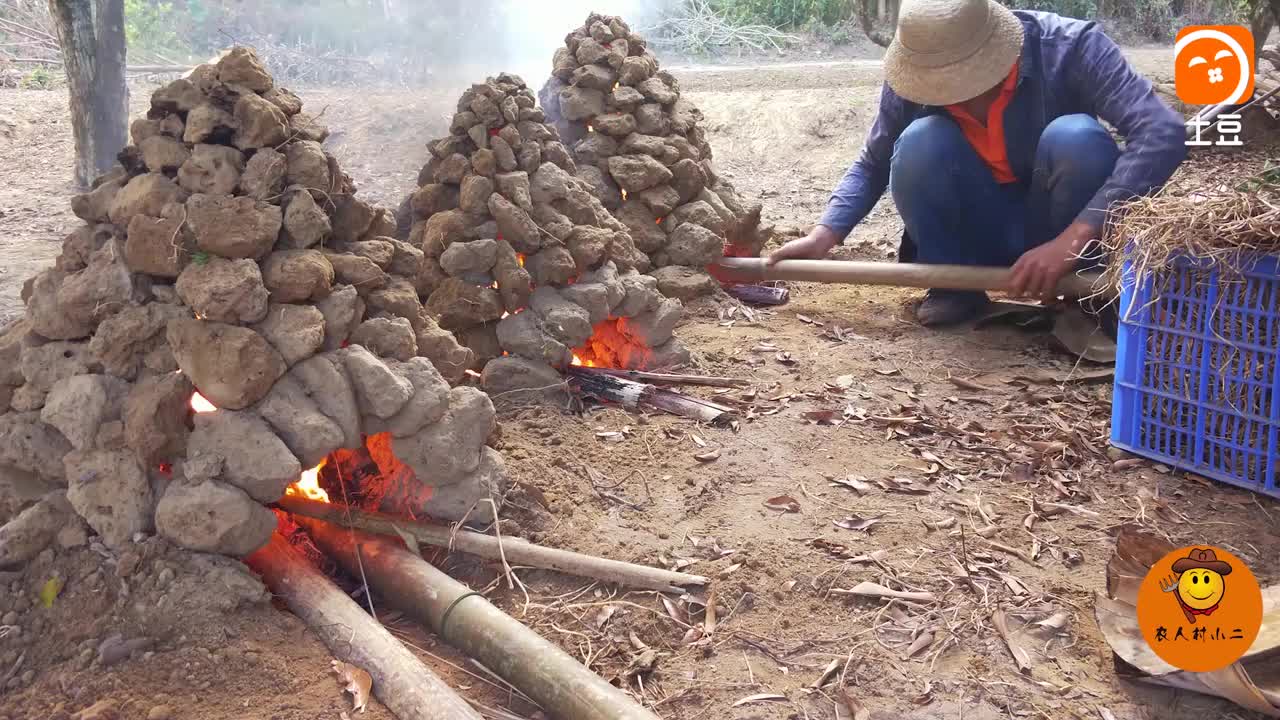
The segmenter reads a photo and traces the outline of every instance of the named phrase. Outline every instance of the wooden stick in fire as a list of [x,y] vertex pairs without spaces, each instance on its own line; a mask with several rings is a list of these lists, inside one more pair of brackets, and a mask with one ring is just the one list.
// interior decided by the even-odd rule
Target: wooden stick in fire
[[510,564],[553,570],[577,576],[587,577],[628,587],[680,594],[679,586],[700,586],[708,583],[708,578],[536,545],[520,538],[504,536],[499,544],[498,538],[466,530],[455,531],[448,527],[428,523],[409,521],[376,512],[316,501],[290,495],[281,499],[277,505],[285,511],[335,524],[393,537],[403,534],[411,536],[422,543],[464,552],[491,560],[499,560],[503,554]]
[[274,533],[268,544],[245,559],[261,575],[273,593],[284,600],[336,657],[368,672],[373,679],[372,692],[399,720],[482,720],[482,716],[329,579],[315,568],[278,533]]
[[394,605],[436,632],[440,638],[491,670],[539,704],[541,708],[554,717],[577,720],[660,720],[656,715],[549,641],[489,603],[483,596],[456,581],[392,539],[351,531],[331,524],[303,518],[299,521],[319,547],[351,574],[363,568],[373,589]]
[[[771,266],[762,258],[724,258],[707,268],[721,282],[751,283],[781,280],[963,290],[979,290],[998,291],[1007,290],[1010,283],[1010,268],[992,267],[827,260],[783,260]],[[1057,293],[1066,297],[1081,298],[1093,296],[1098,290],[1099,273],[1069,273],[1059,282]]]

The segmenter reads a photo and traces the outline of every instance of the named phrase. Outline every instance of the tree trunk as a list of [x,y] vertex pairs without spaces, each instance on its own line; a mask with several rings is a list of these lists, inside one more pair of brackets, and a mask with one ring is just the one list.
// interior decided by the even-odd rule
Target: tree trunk
[[111,170],[119,152],[127,142],[128,124],[128,97],[125,79],[126,59],[123,0],[49,0],[49,9],[55,23],[69,86],[71,119],[76,149],[74,176],[77,186],[86,187],[99,175]]
[[[892,39],[892,33],[888,34],[876,27],[872,14],[872,0],[859,0],[858,5],[859,22],[864,33],[871,41],[882,47],[888,47]],[[896,22],[897,8],[897,2],[890,0],[891,11]]]

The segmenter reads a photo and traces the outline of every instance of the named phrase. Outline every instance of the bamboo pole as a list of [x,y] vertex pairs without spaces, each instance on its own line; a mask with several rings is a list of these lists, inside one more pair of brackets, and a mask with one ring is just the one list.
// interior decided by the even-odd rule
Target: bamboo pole
[[373,680],[372,693],[400,720],[482,720],[481,716],[460,696],[334,584],[291,547],[279,533],[274,533],[268,544],[247,558],[246,562],[261,575],[274,594],[284,599],[292,611],[302,619],[335,656],[368,672]]
[[624,586],[679,594],[683,585],[706,585],[707,578],[536,545],[522,539],[506,536],[501,539],[465,530],[426,523],[403,520],[384,514],[287,495],[278,502],[279,507],[293,514],[383,535],[399,537],[401,533],[414,537],[419,542],[464,552],[492,560],[504,560],[513,565],[522,565],[615,583]]
[[[1008,290],[1010,278],[1010,268],[994,267],[826,260],[784,260],[770,266],[761,258],[723,258],[708,268],[712,275],[722,282],[753,283],[782,280],[964,290]],[[1095,273],[1069,273],[1058,283],[1058,294],[1070,297],[1088,297],[1093,295],[1099,275]]]
[[554,645],[492,605],[480,595],[440,571],[393,540],[345,530],[331,524],[303,518],[299,521],[320,548],[353,575],[363,569],[364,575],[381,596],[435,631],[445,642],[457,648],[506,680],[554,717],[577,720],[658,720],[657,716]]

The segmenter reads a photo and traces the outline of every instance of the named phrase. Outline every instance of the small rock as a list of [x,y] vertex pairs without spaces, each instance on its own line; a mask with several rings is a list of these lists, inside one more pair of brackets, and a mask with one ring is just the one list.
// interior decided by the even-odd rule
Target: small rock
[[156,217],[161,216],[165,206],[172,202],[181,202],[183,198],[183,190],[165,175],[157,173],[150,173],[135,177],[115,194],[109,213],[111,222],[122,227],[126,227],[134,216],[140,214]]
[[646,155],[611,156],[607,161],[611,176],[621,187],[631,193],[638,193],[658,185],[670,182],[673,176],[670,170],[653,158]]
[[290,372],[290,376],[297,380],[323,413],[342,429],[344,438],[342,448],[355,449],[363,446],[360,410],[354,390],[345,370],[345,366],[341,359],[330,353],[309,358],[297,364]]
[[414,389],[410,381],[396,373],[366,349],[354,344],[340,351],[345,367],[355,389],[361,411],[365,414],[385,419],[395,415],[412,397]]
[[266,254],[274,244],[282,226],[282,214],[279,207],[244,197],[231,197],[195,194],[187,202],[188,222],[200,250],[227,258],[259,258]]
[[470,242],[456,242],[450,245],[442,254],[439,261],[443,269],[452,276],[459,277],[470,274],[482,274],[487,273],[493,268],[497,254],[497,241],[490,239],[483,239]]
[[325,241],[332,234],[331,220],[317,204],[310,192],[291,192],[283,218],[283,229],[282,244],[286,247],[297,249],[309,248]]
[[155,173],[178,170],[188,159],[192,153],[181,142],[168,136],[157,135],[146,139],[138,146],[148,170]]
[[250,554],[268,542],[277,525],[275,513],[256,502],[240,489],[226,483],[210,480],[195,485],[179,482],[170,483],[156,510],[156,526],[162,536],[180,546],[194,551],[216,553],[240,557]]
[[355,345],[361,345],[378,356],[403,361],[407,361],[416,355],[417,351],[416,337],[413,329],[407,318],[398,317],[394,318],[377,318],[364,320],[351,335],[350,342]]
[[178,373],[167,373],[143,379],[133,386],[125,402],[124,419],[124,431],[127,446],[133,450],[145,467],[154,467],[163,462],[171,462],[184,455],[188,433],[186,425],[190,402],[194,389],[187,375]]
[[272,385],[287,369],[283,358],[261,335],[247,328],[191,319],[178,319],[170,322],[166,336],[179,366],[204,396],[217,407],[238,410],[248,407],[264,397]]
[[323,349],[327,351],[338,349],[345,343],[363,319],[365,311],[365,304],[353,286],[343,285],[334,289],[329,296],[314,305],[322,313],[324,320],[324,338]]
[[178,172],[178,180],[180,185],[189,192],[217,195],[230,195],[241,181],[241,172],[246,169],[243,154],[234,148],[219,145],[205,144],[197,144]]
[[261,93],[271,90],[274,84],[270,74],[252,49],[241,46],[233,48],[216,63],[218,80],[228,85],[242,87],[256,93]]
[[[283,191],[288,164],[285,155],[272,148],[260,148],[245,164],[239,183],[245,195],[261,202],[277,202]],[[286,214],[286,226],[288,221]]]
[[174,286],[180,298],[196,313],[197,317],[215,322],[233,324],[250,324],[259,322],[265,318],[268,304],[268,292],[257,262],[247,258],[230,260],[219,257],[211,257],[202,262],[194,262],[185,267]]
[[[320,407],[309,397],[306,387],[292,376],[287,375],[276,382],[271,391],[257,407],[258,411],[279,435],[282,441],[305,468],[315,467],[332,451],[342,446],[344,442],[344,430],[320,411]],[[241,485],[232,478],[228,477],[234,484]],[[228,462],[228,472],[231,466]]]
[[261,335],[280,353],[286,365],[290,367],[315,354],[324,344],[326,329],[325,317],[318,307],[311,305],[272,304],[268,306],[268,311],[264,320],[252,328]]
[[[188,441],[187,452],[188,461],[210,456],[222,460],[223,471],[219,478],[242,489],[257,501],[264,503],[274,502],[282,496],[286,487],[297,480],[302,468],[298,460],[262,417],[254,413],[219,410],[214,412],[197,414],[194,419],[195,426]],[[284,403],[277,403],[275,407],[279,409]]]
[[256,94],[245,94],[240,96],[235,105],[234,114],[237,125],[237,131],[234,138],[234,145],[242,150],[262,148],[273,148],[283,143],[287,139],[288,118],[279,108]]
[[67,495],[69,502],[110,548],[117,549],[127,547],[136,533],[149,532],[153,527],[152,520],[155,502],[147,475],[132,452],[127,450],[92,450],[69,453],[64,459],[64,468],[69,484]]
[[719,283],[704,270],[683,265],[667,265],[666,268],[659,268],[651,274],[658,280],[658,290],[668,297],[674,297],[678,300],[691,300],[702,295],[709,295],[717,290]]
[[330,294],[335,275],[333,267],[323,254],[316,250],[282,250],[271,254],[262,265],[262,280],[273,303],[291,303],[322,299]]

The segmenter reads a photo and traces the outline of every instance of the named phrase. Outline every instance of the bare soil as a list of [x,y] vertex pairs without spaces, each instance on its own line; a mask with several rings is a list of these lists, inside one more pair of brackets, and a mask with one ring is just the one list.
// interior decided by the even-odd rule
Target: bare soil
[[[1264,585],[1280,581],[1280,503],[1145,463],[1120,463],[1108,449],[1110,384],[1051,347],[1044,332],[999,325],[943,332],[924,330],[911,319],[918,291],[799,284],[784,308],[751,314],[727,302],[698,302],[679,331],[704,373],[749,378],[750,389],[699,393],[741,409],[736,427],[704,427],[670,416],[533,407],[504,414],[501,448],[517,486],[503,529],[552,546],[685,570],[714,578],[709,592],[667,600],[537,571],[516,569],[525,589],[509,589],[496,568],[454,557],[450,570],[594,669],[623,686],[664,718],[837,718],[834,690],[842,686],[881,718],[1049,718],[1190,719],[1249,716],[1223,701],[1119,680],[1093,617],[1092,595],[1105,589],[1104,568],[1120,526],[1137,524],[1181,544],[1213,542],[1246,560]],[[85,579],[101,563],[89,548],[48,556],[10,583],[25,605],[19,645],[0,638],[0,661],[11,647],[30,650],[34,678],[2,699],[0,718],[44,717],[115,699],[129,719],[170,703],[177,717],[334,718],[348,704],[327,672],[330,656],[290,615],[259,605],[226,607],[227,592],[177,605],[151,604],[151,580],[133,582],[102,572],[102,599]],[[857,63],[682,72],[683,89],[704,111],[719,165],[774,221],[804,226],[816,219],[831,187],[852,160],[873,116],[879,82],[875,65]],[[50,261],[74,221],[67,206],[70,148],[61,94],[5,91],[3,107],[15,127],[0,149],[6,180],[0,192],[0,319],[22,312],[16,298],[23,279]],[[425,156],[424,141],[442,132],[455,93],[310,91],[300,93],[336,132],[330,144],[365,195],[392,206],[409,187]],[[425,661],[474,699],[532,718],[535,710],[441,660],[466,664],[400,619],[393,627],[425,652]],[[109,668],[76,666],[80,644],[110,632],[143,632],[141,617],[155,621],[153,652]],[[889,258],[901,227],[886,202],[840,252],[847,256]],[[839,593],[864,581],[933,594],[934,602],[886,604]],[[1030,675],[1020,673],[990,620],[998,607],[1009,613],[1015,639],[1033,660]],[[31,608],[41,585],[55,569],[68,583],[51,610]],[[149,579],[163,562],[188,567],[159,550],[135,572]],[[1057,612],[1069,618],[1060,632],[1033,625]],[[960,576],[960,563],[982,568],[968,585]],[[712,633],[701,606],[717,607]],[[1202,158],[1184,173],[1212,173]],[[1153,72],[1168,66],[1153,52]],[[816,683],[830,665],[832,683]]]

